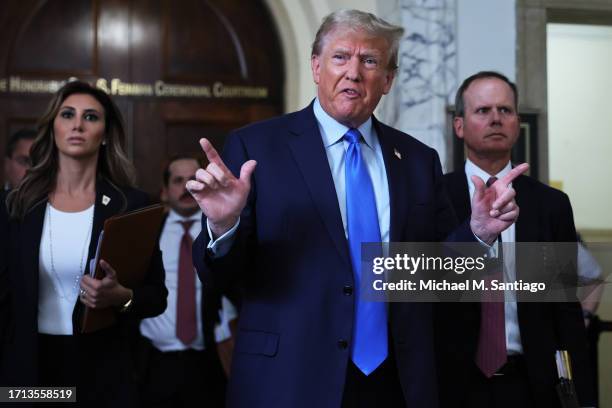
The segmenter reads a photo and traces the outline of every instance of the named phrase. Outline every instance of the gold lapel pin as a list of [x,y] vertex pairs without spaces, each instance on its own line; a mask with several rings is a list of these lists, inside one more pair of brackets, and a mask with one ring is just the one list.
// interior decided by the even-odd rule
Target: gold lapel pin
[[402,159],[402,155],[401,154],[397,149],[398,148],[394,148],[394,153],[397,158],[401,160]]
[[105,195],[103,195],[102,200],[102,204],[106,206],[111,201],[110,197],[109,197]]

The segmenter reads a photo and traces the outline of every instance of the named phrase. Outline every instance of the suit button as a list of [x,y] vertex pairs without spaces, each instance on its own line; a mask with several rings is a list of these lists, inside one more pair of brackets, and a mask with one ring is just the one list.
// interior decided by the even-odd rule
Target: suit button
[[351,296],[353,293],[353,287],[349,285],[347,285],[343,287],[343,291],[344,295],[349,296]]
[[342,339],[339,339],[337,343],[339,348],[343,350],[348,348],[348,342],[346,340]]

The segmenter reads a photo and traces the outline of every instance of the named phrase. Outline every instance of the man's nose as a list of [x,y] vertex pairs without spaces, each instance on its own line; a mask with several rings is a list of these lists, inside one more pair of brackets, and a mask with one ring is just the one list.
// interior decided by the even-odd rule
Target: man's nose
[[491,123],[493,124],[497,124],[497,125],[501,124],[501,117],[500,112],[496,109],[492,109],[491,112]]
[[360,70],[361,66],[360,62],[358,58],[350,58],[347,64],[346,79],[357,82],[360,81],[361,77]]

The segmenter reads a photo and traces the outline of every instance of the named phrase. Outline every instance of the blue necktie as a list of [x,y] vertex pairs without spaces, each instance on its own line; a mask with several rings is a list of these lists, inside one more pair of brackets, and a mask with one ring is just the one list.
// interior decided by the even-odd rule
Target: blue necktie
[[349,143],[345,158],[346,206],[348,237],[355,284],[355,319],[353,327],[353,339],[351,351],[352,361],[365,375],[369,375],[384,361],[388,353],[386,313],[385,302],[365,302],[361,300],[361,244],[367,242],[380,242],[381,240],[375,197],[371,179],[361,153],[360,140],[362,136],[357,129],[349,129],[344,136]]

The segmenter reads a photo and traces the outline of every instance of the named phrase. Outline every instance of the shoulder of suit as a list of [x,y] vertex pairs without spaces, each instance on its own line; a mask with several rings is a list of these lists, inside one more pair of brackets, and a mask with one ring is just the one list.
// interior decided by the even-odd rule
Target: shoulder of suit
[[452,171],[454,172],[449,172],[444,174],[444,176],[443,176],[446,181],[453,181],[457,179],[463,178],[467,177],[466,176],[464,171]]
[[149,195],[143,191],[130,187],[124,188],[122,190],[126,198],[128,211],[130,210],[134,210],[148,206],[154,204],[151,199]]
[[437,153],[434,149],[410,135],[404,132],[383,123],[374,118],[374,126],[377,131],[379,138],[388,138],[392,140],[393,144],[401,146],[411,152],[430,155],[434,154],[437,155]]
[[[291,123],[297,120],[306,120],[310,119],[315,120],[312,112],[312,108],[309,106],[301,110],[263,120],[254,122],[233,131],[232,133],[240,136],[241,137],[252,137],[252,135],[268,135],[273,136],[278,135],[279,130],[285,130],[289,129]],[[309,117],[309,112],[312,117]]]
[[108,194],[111,199],[115,198],[120,200],[121,204],[120,207],[127,211],[134,209],[142,208],[151,204],[150,196],[146,193],[133,187],[125,186],[117,186],[111,183],[107,180],[102,180],[100,187],[102,188],[101,193],[104,195]]
[[537,190],[543,194],[549,195],[555,197],[566,197],[567,195],[566,193],[540,181],[530,176],[525,175],[521,175],[515,180],[533,190]]

